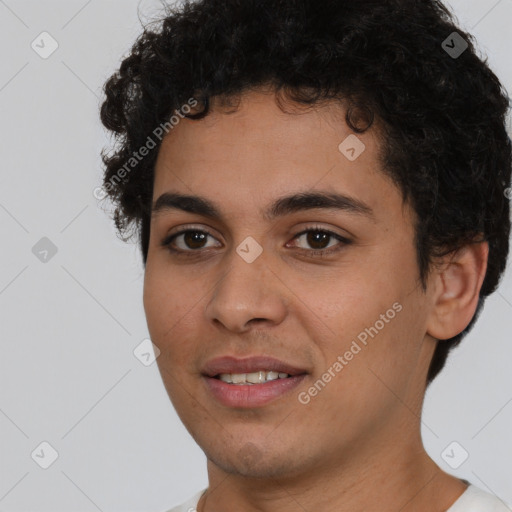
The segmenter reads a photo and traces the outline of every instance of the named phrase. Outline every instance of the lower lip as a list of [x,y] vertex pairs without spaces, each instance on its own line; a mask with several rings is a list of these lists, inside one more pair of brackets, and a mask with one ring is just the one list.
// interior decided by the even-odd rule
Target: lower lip
[[306,374],[279,379],[260,384],[246,385],[237,385],[225,383],[219,379],[208,377],[204,377],[207,387],[214,397],[222,404],[228,407],[251,408],[262,406],[284,395],[299,386],[301,382],[305,379]]

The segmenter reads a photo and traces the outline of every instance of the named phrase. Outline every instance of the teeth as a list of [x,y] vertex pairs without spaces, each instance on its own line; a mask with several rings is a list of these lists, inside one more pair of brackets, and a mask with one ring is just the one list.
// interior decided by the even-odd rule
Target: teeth
[[[263,371],[260,371],[252,373],[246,374],[245,379],[246,382],[254,384],[258,384],[264,382],[266,379],[266,373]],[[243,381],[239,380],[238,383],[243,383]]]
[[289,374],[281,372],[269,371],[262,371],[264,370],[246,374],[220,374],[219,379],[227,383],[239,385],[250,385],[263,383],[274,380],[281,379],[289,377]]
[[231,383],[233,382],[231,374],[220,374],[219,379],[227,383]]
[[240,384],[246,382],[246,374],[233,374],[232,377],[232,383],[235,384]]

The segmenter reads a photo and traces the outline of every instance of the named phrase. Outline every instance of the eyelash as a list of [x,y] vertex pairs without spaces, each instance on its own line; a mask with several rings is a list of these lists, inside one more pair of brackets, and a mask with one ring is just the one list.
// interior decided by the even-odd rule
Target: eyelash
[[[294,240],[305,234],[312,232],[326,234],[331,238],[335,238],[341,243],[329,249],[305,249],[299,248],[299,250],[309,253],[310,256],[315,257],[323,257],[328,256],[341,250],[344,246],[352,243],[352,241],[333,232],[323,228],[315,226],[302,231],[295,235],[292,240]],[[178,236],[188,233],[200,233],[216,238],[210,233],[203,229],[194,229],[188,228],[173,234],[167,237],[162,241],[161,246],[166,248],[173,254],[179,256],[183,256],[189,253],[200,253],[202,249],[193,249],[185,250],[173,248],[171,244]]]

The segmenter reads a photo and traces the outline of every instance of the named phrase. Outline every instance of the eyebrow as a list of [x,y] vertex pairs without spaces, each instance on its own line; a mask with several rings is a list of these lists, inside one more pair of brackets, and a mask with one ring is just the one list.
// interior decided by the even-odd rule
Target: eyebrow
[[[317,191],[318,192],[303,192],[278,198],[264,211],[264,218],[269,221],[292,213],[314,209],[339,210],[366,217],[375,220],[374,213],[369,205],[353,197],[338,193]],[[216,220],[222,220],[221,210],[211,201],[201,196],[183,194],[171,192],[164,192],[152,205],[152,216],[173,210],[179,210],[199,215]]]

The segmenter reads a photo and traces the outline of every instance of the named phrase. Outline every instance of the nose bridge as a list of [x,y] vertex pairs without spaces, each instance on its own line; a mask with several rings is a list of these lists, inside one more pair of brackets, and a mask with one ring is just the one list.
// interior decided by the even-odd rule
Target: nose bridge
[[280,323],[284,317],[286,312],[284,293],[280,284],[268,266],[268,259],[265,254],[261,253],[255,257],[255,247],[249,239],[241,243],[229,256],[228,269],[214,287],[211,298],[206,307],[206,314],[209,321],[217,321],[221,323],[227,328],[234,331],[242,331],[252,319],[267,320],[271,323]]

